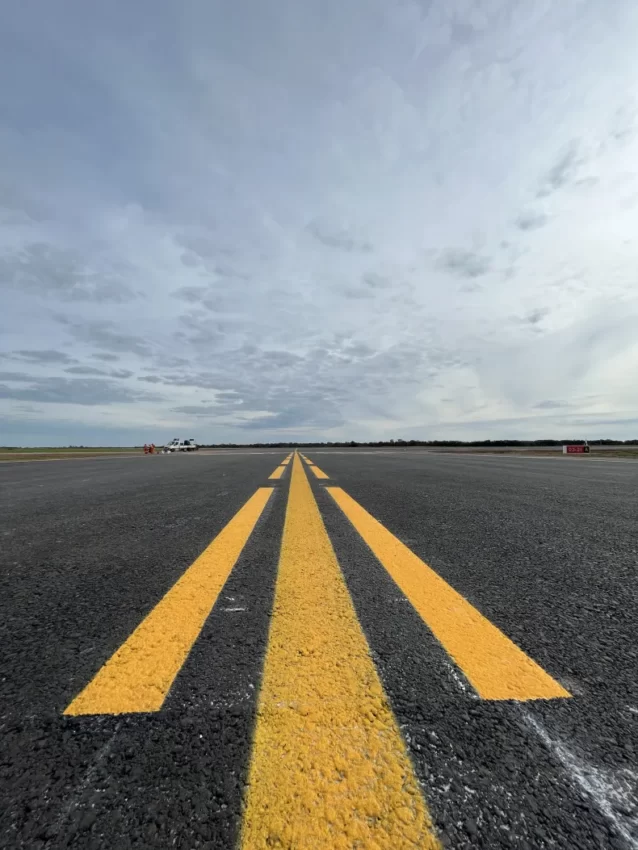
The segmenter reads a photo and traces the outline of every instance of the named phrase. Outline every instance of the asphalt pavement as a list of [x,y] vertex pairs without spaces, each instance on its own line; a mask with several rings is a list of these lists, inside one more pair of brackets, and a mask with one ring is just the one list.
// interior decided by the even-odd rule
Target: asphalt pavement
[[638,849],[638,462],[597,458],[473,456],[355,449],[306,451],[304,457],[268,450],[0,464],[0,848],[193,848],[322,847],[569,848]]

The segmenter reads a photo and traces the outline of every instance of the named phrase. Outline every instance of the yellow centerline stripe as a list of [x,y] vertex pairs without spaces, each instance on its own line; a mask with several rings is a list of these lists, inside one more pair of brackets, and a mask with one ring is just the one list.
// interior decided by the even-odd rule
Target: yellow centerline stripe
[[315,477],[319,479],[329,479],[328,475],[315,465],[309,466],[310,470],[314,473]]
[[90,682],[65,710],[65,715],[112,714],[156,711],[160,709],[176,676],[183,665],[233,567],[264,509],[272,492],[272,488],[259,488],[159,602],[118,650],[109,659]]
[[339,487],[327,487],[328,491],[355,528],[416,610],[483,699],[496,700],[520,700],[547,699],[572,696],[567,691],[455,590],[352,498]]
[[268,847],[334,850],[359,847],[388,850],[440,848],[407,751],[375,668],[301,461],[294,458],[270,632],[258,709],[240,845],[243,850]]
[[282,464],[282,465],[278,466],[269,477],[270,480],[277,480],[281,478],[286,470],[286,466]]

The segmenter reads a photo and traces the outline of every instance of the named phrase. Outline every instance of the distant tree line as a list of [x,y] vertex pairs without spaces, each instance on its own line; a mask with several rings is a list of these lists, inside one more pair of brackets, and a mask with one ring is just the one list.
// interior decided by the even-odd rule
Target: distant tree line
[[[387,441],[375,441],[365,442],[359,441],[321,442],[317,441],[307,442],[279,442],[240,444],[232,443],[210,444],[199,444],[205,448],[309,448],[336,447],[340,448],[349,447],[412,447],[416,446],[450,448],[459,447],[480,448],[525,447],[541,447],[561,446],[565,444],[583,445],[586,441],[582,439],[498,440],[481,440],[471,441],[449,440],[413,440],[394,439]],[[600,445],[638,445],[638,439],[626,440],[600,439],[587,440],[591,446]]]
[[[416,446],[449,448],[462,447],[490,448],[513,447],[538,447],[561,446],[565,444],[581,445],[586,442],[582,439],[568,439],[556,440],[552,439],[532,440],[493,440],[471,441],[449,440],[413,440],[393,439],[388,441],[372,441],[368,442],[356,441],[321,442],[317,441],[307,442],[296,442],[240,443],[197,444],[203,448],[278,448],[365,447],[412,447]],[[638,446],[638,439],[619,440],[607,439],[595,439],[587,441],[592,446],[600,445],[619,446]],[[63,448],[70,449],[94,449],[98,447],[69,445]],[[0,446],[0,451],[11,451],[21,448],[16,446]]]

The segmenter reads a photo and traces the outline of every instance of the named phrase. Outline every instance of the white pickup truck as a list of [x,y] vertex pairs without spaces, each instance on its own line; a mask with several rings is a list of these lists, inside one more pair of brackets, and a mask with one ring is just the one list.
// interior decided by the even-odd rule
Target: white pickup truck
[[199,447],[194,439],[189,439],[183,440],[176,438],[162,448],[163,453],[183,452],[184,451],[189,452],[198,450]]

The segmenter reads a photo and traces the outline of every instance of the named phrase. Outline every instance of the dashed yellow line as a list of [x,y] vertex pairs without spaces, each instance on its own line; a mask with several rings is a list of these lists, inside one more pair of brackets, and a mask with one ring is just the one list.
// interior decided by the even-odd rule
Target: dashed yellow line
[[286,848],[398,850],[405,848],[438,849],[429,816],[404,743],[381,684],[300,459],[294,458],[270,632],[254,738],[240,846],[244,850],[272,847]]
[[329,479],[329,476],[313,463],[313,462],[303,455],[301,456],[313,473],[317,479]]
[[302,454],[301,456],[313,473],[317,479],[326,480],[324,479],[329,479],[329,476],[318,467],[317,467],[315,463]]
[[270,480],[278,480],[282,477],[286,470],[286,466],[282,464],[282,465],[278,466],[269,477]]
[[260,488],[255,493],[160,601],[125,642],[104,665],[81,693],[73,700],[64,713],[70,715],[119,714],[132,712],[151,712],[159,710],[241,552],[264,509],[272,492],[272,488]]
[[339,487],[327,487],[328,491],[355,528],[482,698],[494,700],[526,700],[570,697],[569,693],[484,616],[353,499]]

